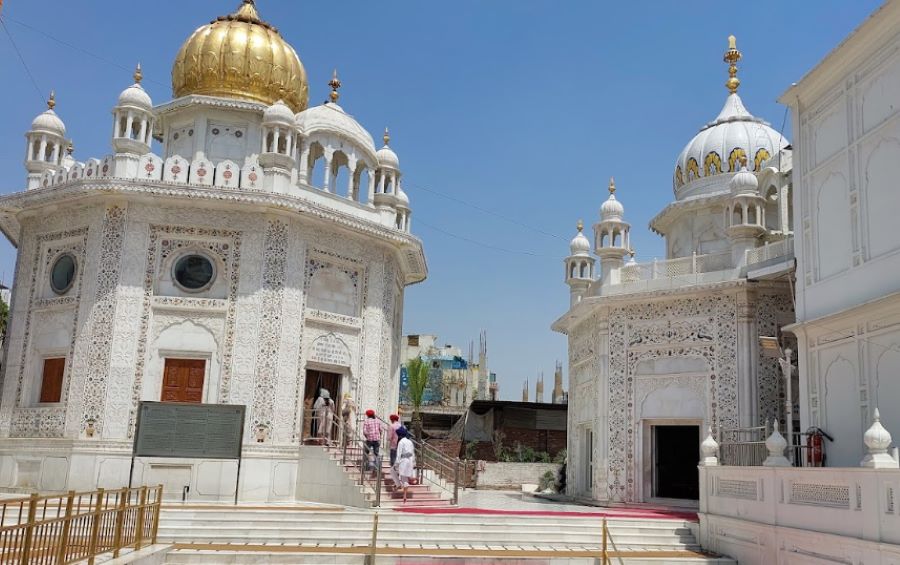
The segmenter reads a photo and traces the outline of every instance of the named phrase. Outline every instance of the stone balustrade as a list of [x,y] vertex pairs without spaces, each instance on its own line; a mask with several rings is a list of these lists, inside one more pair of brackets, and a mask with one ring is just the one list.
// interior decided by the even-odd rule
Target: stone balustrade
[[767,242],[762,246],[747,250],[745,264],[752,265],[777,258],[793,256],[794,250],[794,241],[793,237],[789,237],[782,240],[771,243]]

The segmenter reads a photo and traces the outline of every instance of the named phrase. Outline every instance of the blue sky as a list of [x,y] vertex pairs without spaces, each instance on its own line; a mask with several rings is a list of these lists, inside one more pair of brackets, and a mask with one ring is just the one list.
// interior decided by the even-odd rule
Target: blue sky
[[[390,127],[413,208],[412,230],[424,240],[431,273],[428,280],[407,290],[404,333],[437,333],[443,342],[466,346],[483,329],[488,331],[490,368],[499,374],[502,398],[519,399],[523,381],[543,371],[549,384],[556,359],[566,360],[566,339],[548,328],[569,306],[562,265],[577,219],[594,224],[610,176],[615,176],[639,262],[664,256],[662,239],[648,231],[647,222],[672,199],[671,178],[675,156],[702,125],[716,116],[725,100],[726,65],[722,61],[728,34],[735,34],[745,59],[740,63],[741,95],[749,110],[781,129],[786,110],[775,98],[812,67],[879,5],[875,0],[799,2],[762,1],[751,5],[704,2],[447,1],[320,2],[257,0],[259,11],[297,49],[310,77],[310,104],[325,101],[331,70],[336,67],[343,82],[341,104],[378,138],[385,124]],[[40,97],[5,34],[0,39],[0,76],[3,82],[0,128],[0,194],[24,189],[24,134],[50,88],[57,90],[57,111],[66,124],[80,160],[109,153],[110,110],[138,60],[144,65],[144,85],[157,104],[170,99],[170,66],[183,40],[198,26],[235,8],[239,0],[134,1],[6,0],[1,14],[40,90]],[[0,245],[0,273],[8,284],[14,271],[15,250],[4,241]]]

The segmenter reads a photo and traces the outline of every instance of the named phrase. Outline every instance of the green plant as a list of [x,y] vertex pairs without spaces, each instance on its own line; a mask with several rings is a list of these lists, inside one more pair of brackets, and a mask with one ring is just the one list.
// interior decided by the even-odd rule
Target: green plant
[[548,489],[556,489],[556,479],[552,471],[547,471],[539,478],[538,485],[538,490],[542,492]]
[[8,322],[9,314],[9,307],[7,303],[0,298],[0,336],[5,336]]
[[468,441],[465,446],[465,453],[464,458],[467,460],[472,460],[475,458],[477,446],[477,441]]
[[537,461],[543,463],[551,463],[551,458],[548,452],[541,452],[537,454]]
[[563,464],[566,462],[567,454],[567,450],[562,448],[556,455],[551,462],[558,464]]
[[493,436],[492,447],[494,452],[495,458],[499,461],[507,461],[504,458],[504,446],[505,434],[500,430],[496,430],[493,432]]
[[413,409],[412,423],[415,437],[417,441],[421,441],[422,437],[422,423],[421,408],[425,391],[427,386],[429,367],[421,358],[417,357],[407,362],[408,386],[409,399]]

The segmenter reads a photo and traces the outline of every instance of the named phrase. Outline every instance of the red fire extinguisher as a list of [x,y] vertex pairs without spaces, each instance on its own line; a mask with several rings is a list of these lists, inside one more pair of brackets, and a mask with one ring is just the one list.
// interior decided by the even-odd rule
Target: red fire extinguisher
[[815,427],[811,427],[806,431],[807,439],[807,453],[806,462],[807,466],[816,467],[820,467],[824,466],[825,458],[824,439],[833,440],[829,435],[819,428]]

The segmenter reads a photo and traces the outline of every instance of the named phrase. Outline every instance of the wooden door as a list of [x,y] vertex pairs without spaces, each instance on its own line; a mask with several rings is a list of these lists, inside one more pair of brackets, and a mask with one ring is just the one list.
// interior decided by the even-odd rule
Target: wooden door
[[44,403],[53,403],[60,402],[65,366],[65,358],[46,358],[43,363],[41,387],[39,398],[39,402]]
[[201,359],[189,359],[167,358],[165,364],[161,400],[165,402],[181,402],[202,403],[206,361]]

